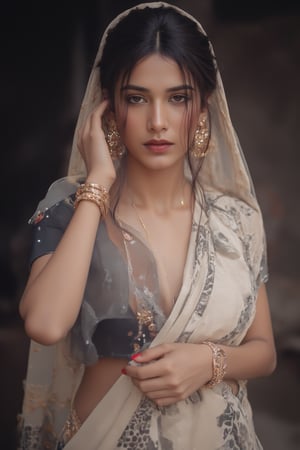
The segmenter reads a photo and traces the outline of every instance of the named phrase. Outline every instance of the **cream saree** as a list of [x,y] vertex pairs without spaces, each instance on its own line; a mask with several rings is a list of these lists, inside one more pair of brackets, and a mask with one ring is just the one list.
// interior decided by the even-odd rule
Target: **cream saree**
[[[261,213],[255,197],[250,176],[239,144],[231,123],[221,80],[218,73],[218,86],[209,101],[212,124],[210,151],[201,170],[199,182],[196,186],[193,222],[181,290],[172,311],[151,345],[167,342],[185,342],[198,343],[207,340],[235,346],[241,343],[255,315],[255,303],[259,284],[266,279],[265,240]],[[201,389],[184,401],[168,407],[160,408],[143,396],[127,377],[122,375],[99,403],[78,431],[65,446],[65,450],[113,450],[118,449],[203,450],[232,449],[255,450],[261,448],[253,427],[252,412],[247,397],[246,382],[239,380],[239,392],[235,396],[225,382],[212,389]],[[20,449],[27,450],[35,448],[55,449],[83,372],[83,367],[71,357],[67,340],[55,346],[46,348],[32,341],[30,351],[21,424],[22,433]],[[38,207],[38,211],[45,210],[77,189],[74,175],[85,176],[84,166],[77,149],[76,131],[67,182],[61,181],[51,187],[45,199]],[[101,88],[96,67],[105,44],[104,34],[86,92],[77,126],[81,126],[87,115],[101,99]],[[152,8],[171,6],[164,3],[159,2],[137,6],[141,8],[148,6]],[[129,12],[125,12],[116,18],[107,29],[112,28]],[[175,7],[171,7],[195,21],[192,17]]]
[[[165,342],[184,342],[199,343],[207,339],[229,345],[239,345],[254,317],[257,287],[264,278],[264,238],[263,227],[256,228],[260,222],[259,213],[245,203],[230,196],[218,193],[207,193],[205,214],[199,202],[195,203],[194,217],[182,288],[171,314],[152,343],[156,345]],[[222,383],[213,389],[203,389],[196,392],[186,400],[166,408],[160,408],[144,397],[127,376],[121,376],[97,406],[75,435],[64,448],[69,449],[102,449],[109,450],[124,448],[173,450],[190,449],[261,449],[254,432],[251,409],[247,399],[246,384],[240,380],[238,396],[234,395],[227,383]],[[71,359],[66,341],[54,347],[44,347],[32,342],[24,402],[24,417],[22,449],[43,448],[55,448],[57,438],[65,420],[82,373],[82,367]]]
[[[208,206],[207,214],[203,214],[201,219],[200,205],[196,203],[193,227],[184,275],[184,280],[180,294],[170,315],[152,345],[157,345],[164,342],[200,342],[208,338],[229,345],[239,345],[253,319],[257,287],[261,279],[261,261],[256,259],[260,255],[263,244],[263,234],[253,234],[251,223],[257,221],[257,213],[247,205],[232,198],[216,194],[207,195]],[[121,376],[80,429],[67,445],[65,449],[79,449],[83,448],[112,450],[118,448],[177,450],[184,449],[217,449],[221,448],[252,449],[261,448],[254,433],[251,410],[247,399],[245,382],[240,382],[240,388],[237,396],[233,395],[229,386],[223,383],[212,390],[203,388],[186,400],[166,408],[158,408],[149,400],[145,398],[126,376]],[[239,277],[238,283],[236,277],[237,272]]]

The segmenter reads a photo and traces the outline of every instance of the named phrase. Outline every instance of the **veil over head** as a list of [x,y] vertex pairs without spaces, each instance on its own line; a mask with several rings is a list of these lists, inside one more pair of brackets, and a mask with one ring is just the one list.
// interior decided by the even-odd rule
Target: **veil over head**
[[[207,101],[210,115],[211,136],[207,153],[198,176],[198,180],[204,191],[216,191],[230,195],[245,202],[259,211],[258,205],[251,177],[236,133],[232,124],[220,73],[217,68],[217,79],[216,88]],[[192,16],[183,10],[173,5],[164,2],[140,3],[139,4],[121,13],[109,24],[104,33],[92,68],[78,118],[74,134],[68,170],[68,176],[53,183],[46,196],[40,203],[35,214],[48,208],[76,190],[78,178],[84,178],[86,174],[85,166],[78,149],[78,132],[93,109],[98,105],[102,98],[101,76],[99,65],[108,33],[116,27],[132,10],[148,8],[172,8],[180,14],[195,22],[200,32],[206,34],[199,22]],[[210,42],[211,51],[214,57],[214,51]]]

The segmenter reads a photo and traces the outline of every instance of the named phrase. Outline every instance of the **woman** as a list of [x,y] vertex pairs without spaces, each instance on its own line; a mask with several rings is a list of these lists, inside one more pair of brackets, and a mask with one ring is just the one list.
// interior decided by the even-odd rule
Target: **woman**
[[230,120],[221,80],[215,64],[212,48],[200,25],[188,14],[171,5],[159,2],[136,6],[117,17],[104,34],[89,82],[76,128],[68,177],[53,184],[31,220],[35,228],[31,273],[20,304],[20,311],[32,341],[24,400],[21,448],[110,449],[122,448],[157,449],[261,449],[254,428],[244,380],[270,374],[275,366],[275,352],[267,296],[263,283],[266,279],[265,241],[261,215],[244,158]]

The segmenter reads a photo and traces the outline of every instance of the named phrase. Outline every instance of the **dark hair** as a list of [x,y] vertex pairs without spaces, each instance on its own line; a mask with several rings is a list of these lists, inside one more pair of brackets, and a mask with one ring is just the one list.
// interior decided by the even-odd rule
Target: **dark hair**
[[202,105],[206,105],[207,99],[216,87],[216,70],[215,61],[211,53],[207,36],[200,32],[195,22],[170,7],[148,8],[140,9],[134,9],[125,17],[121,20],[119,24],[108,33],[102,57],[100,62],[101,82],[103,88],[108,90],[109,97],[113,100],[115,86],[120,76],[127,79],[136,63],[143,58],[154,53],[159,53],[176,61],[181,70],[191,76],[199,89]]
[[[172,8],[164,6],[156,8],[147,7],[143,9],[133,9],[108,33],[101,59],[99,63],[102,88],[108,90],[108,95],[113,106],[114,104],[115,87],[121,76],[122,83],[130,78],[130,74],[137,63],[144,58],[153,54],[157,53],[176,61],[184,77],[191,78],[196,85],[200,94],[202,108],[207,106],[207,100],[216,87],[216,66],[215,59],[211,51],[208,37],[200,31],[196,23]],[[198,173],[201,168],[203,159],[199,160],[198,164],[192,164],[190,152],[188,152],[188,160],[192,175],[192,185],[194,189]],[[118,192],[120,189],[125,175],[121,165],[119,173]],[[187,148],[191,147],[188,139]],[[189,126],[189,120],[187,116],[187,126]],[[118,199],[114,208],[115,212]]]

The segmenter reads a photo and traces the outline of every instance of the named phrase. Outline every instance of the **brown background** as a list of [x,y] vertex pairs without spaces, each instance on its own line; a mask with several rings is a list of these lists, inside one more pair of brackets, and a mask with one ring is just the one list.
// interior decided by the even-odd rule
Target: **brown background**
[[[278,354],[278,368],[271,377],[250,382],[249,387],[257,430],[266,450],[297,450],[300,445],[300,383],[300,288],[298,256],[300,243],[299,210],[299,135],[300,21],[299,6],[291,1],[192,0],[172,2],[192,13],[200,20],[213,43],[226,91],[233,122],[240,138],[254,181],[264,217],[268,241],[270,277],[268,288]],[[11,450],[16,448],[15,428],[16,414],[20,411],[22,398],[22,381],[25,375],[28,344],[17,310],[18,304],[27,276],[27,261],[30,242],[27,221],[52,180],[64,175],[69,154],[73,129],[89,71],[103,28],[117,12],[138,2],[121,0],[112,2],[91,0],[81,3],[62,1],[57,6],[51,3],[13,1],[1,7],[1,164],[2,172],[0,242],[0,340],[1,361],[0,382],[0,449]]]

